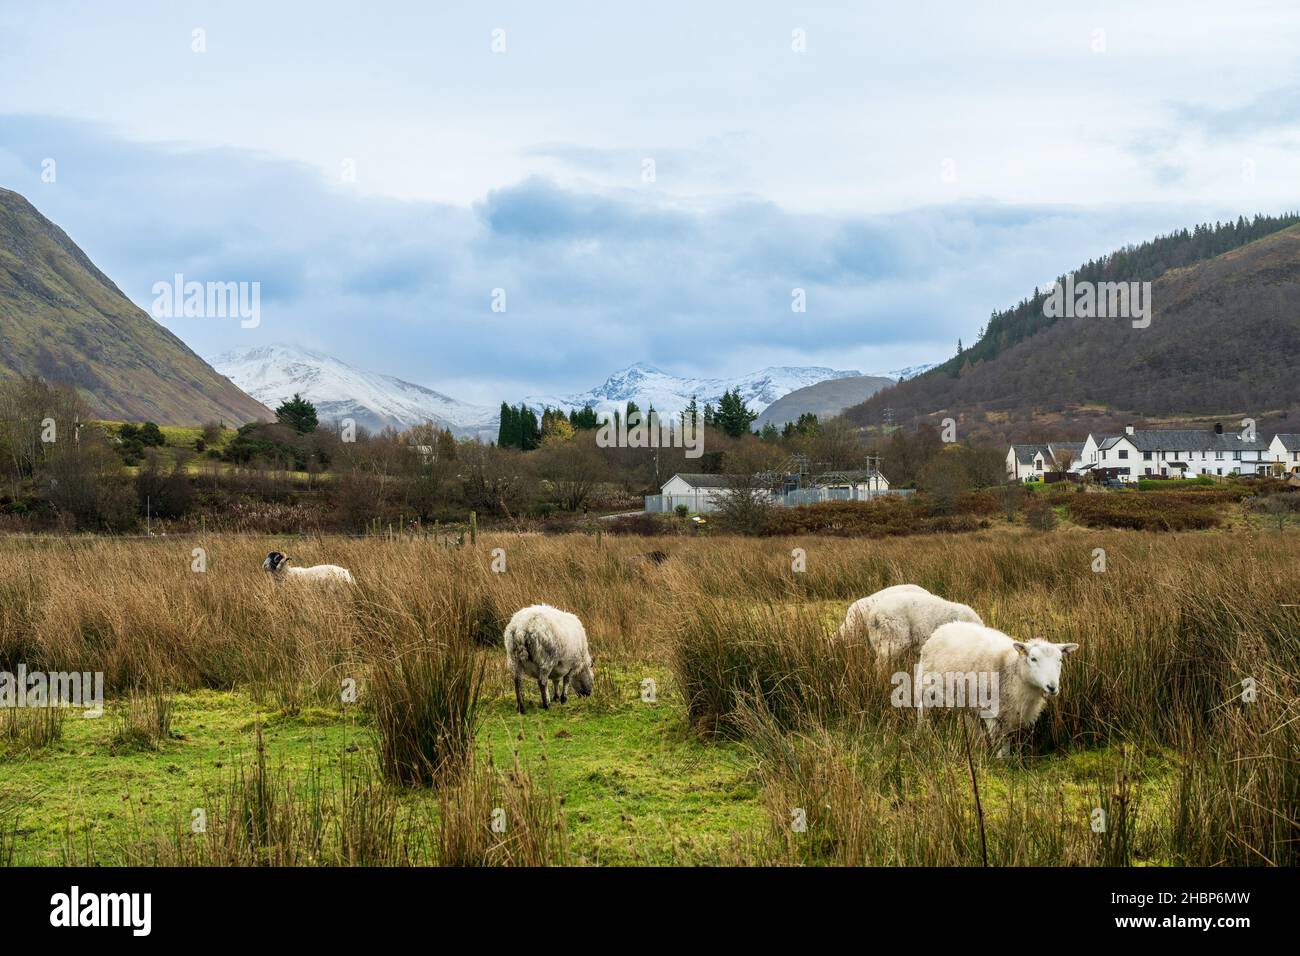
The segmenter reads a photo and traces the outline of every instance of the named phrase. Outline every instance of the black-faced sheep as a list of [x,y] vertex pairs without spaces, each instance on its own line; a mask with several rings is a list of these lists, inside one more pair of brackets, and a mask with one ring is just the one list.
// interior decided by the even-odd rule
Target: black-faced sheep
[[292,567],[288,565],[289,560],[283,552],[271,551],[261,567],[277,578],[286,578],[298,581],[336,586],[355,584],[352,574],[346,569],[336,565],[320,565],[304,568]]

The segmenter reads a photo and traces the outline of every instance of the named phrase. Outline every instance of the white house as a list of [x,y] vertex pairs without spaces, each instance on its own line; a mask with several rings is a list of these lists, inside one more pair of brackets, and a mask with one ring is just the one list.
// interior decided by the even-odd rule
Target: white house
[[1300,434],[1279,433],[1275,435],[1269,447],[1269,455],[1275,466],[1275,470],[1286,473],[1300,473]]
[[1146,477],[1192,478],[1202,475],[1219,476],[1268,474],[1272,459],[1269,443],[1259,438],[1248,439],[1235,432],[1225,433],[1220,423],[1213,430],[1191,429],[1163,429],[1137,430],[1131,425],[1126,426],[1124,432],[1116,435],[1090,434],[1082,449],[1078,471],[1130,482]]
[[692,512],[706,512],[715,510],[718,499],[727,489],[727,476],[715,474],[687,473],[676,473],[661,488],[661,505],[659,509],[665,512],[672,512],[680,505],[684,505]]
[[1076,471],[1085,443],[1071,442],[1054,442],[1045,444],[1026,444],[1010,446],[1006,460],[1007,480],[1023,481],[1040,480],[1049,472],[1071,472]]

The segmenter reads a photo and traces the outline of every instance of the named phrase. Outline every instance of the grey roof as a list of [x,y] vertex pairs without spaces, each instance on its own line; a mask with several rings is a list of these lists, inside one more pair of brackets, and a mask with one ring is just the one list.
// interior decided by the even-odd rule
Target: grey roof
[[1136,430],[1131,434],[1107,435],[1097,446],[1103,450],[1111,448],[1120,440],[1126,440],[1139,451],[1266,451],[1270,443],[1258,438],[1252,441],[1243,440],[1236,432],[1217,433],[1213,430],[1199,429],[1154,429],[1150,430]]
[[1052,450],[1067,450],[1077,452],[1081,452],[1086,442],[1051,442],[1048,447]]
[[1281,441],[1284,449],[1288,451],[1300,451],[1300,434],[1292,433],[1278,433],[1275,437]]
[[1051,456],[1047,446],[1040,444],[1018,444],[1011,447],[1015,450],[1016,460],[1021,464],[1028,465],[1032,464],[1035,456],[1041,453],[1046,458],[1050,458]]
[[728,476],[719,474],[689,473],[678,473],[671,477],[681,479],[691,486],[698,488],[728,488]]

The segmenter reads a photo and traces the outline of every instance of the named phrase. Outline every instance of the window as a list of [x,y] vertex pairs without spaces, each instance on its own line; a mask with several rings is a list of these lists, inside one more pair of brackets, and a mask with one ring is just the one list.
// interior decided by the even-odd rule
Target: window
[[1123,449],[1118,451],[1118,458],[1121,460],[1127,460],[1128,456],[1128,451]]
[[1233,451],[1233,459],[1237,461],[1242,460],[1242,456],[1240,451]]
[[[1152,460],[1152,452],[1148,451],[1143,451],[1143,458],[1146,462]],[[1147,472],[1149,475],[1150,471],[1148,468]]]

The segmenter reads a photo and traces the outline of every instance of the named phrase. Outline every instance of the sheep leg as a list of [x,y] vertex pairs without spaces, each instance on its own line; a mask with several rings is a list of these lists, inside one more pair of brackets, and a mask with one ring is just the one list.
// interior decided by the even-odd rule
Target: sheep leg
[[541,699],[541,705],[543,709],[549,709],[548,694],[548,678],[545,676],[539,676],[538,683]]
[[566,675],[560,683],[560,694],[559,699],[561,704],[567,703],[567,692],[570,680],[570,677]]
[[524,700],[522,688],[522,674],[517,671],[514,674],[514,687],[517,705],[517,712],[521,714],[525,712]]
[[550,679],[550,699],[554,702],[564,703],[560,690],[560,680],[557,676]]

